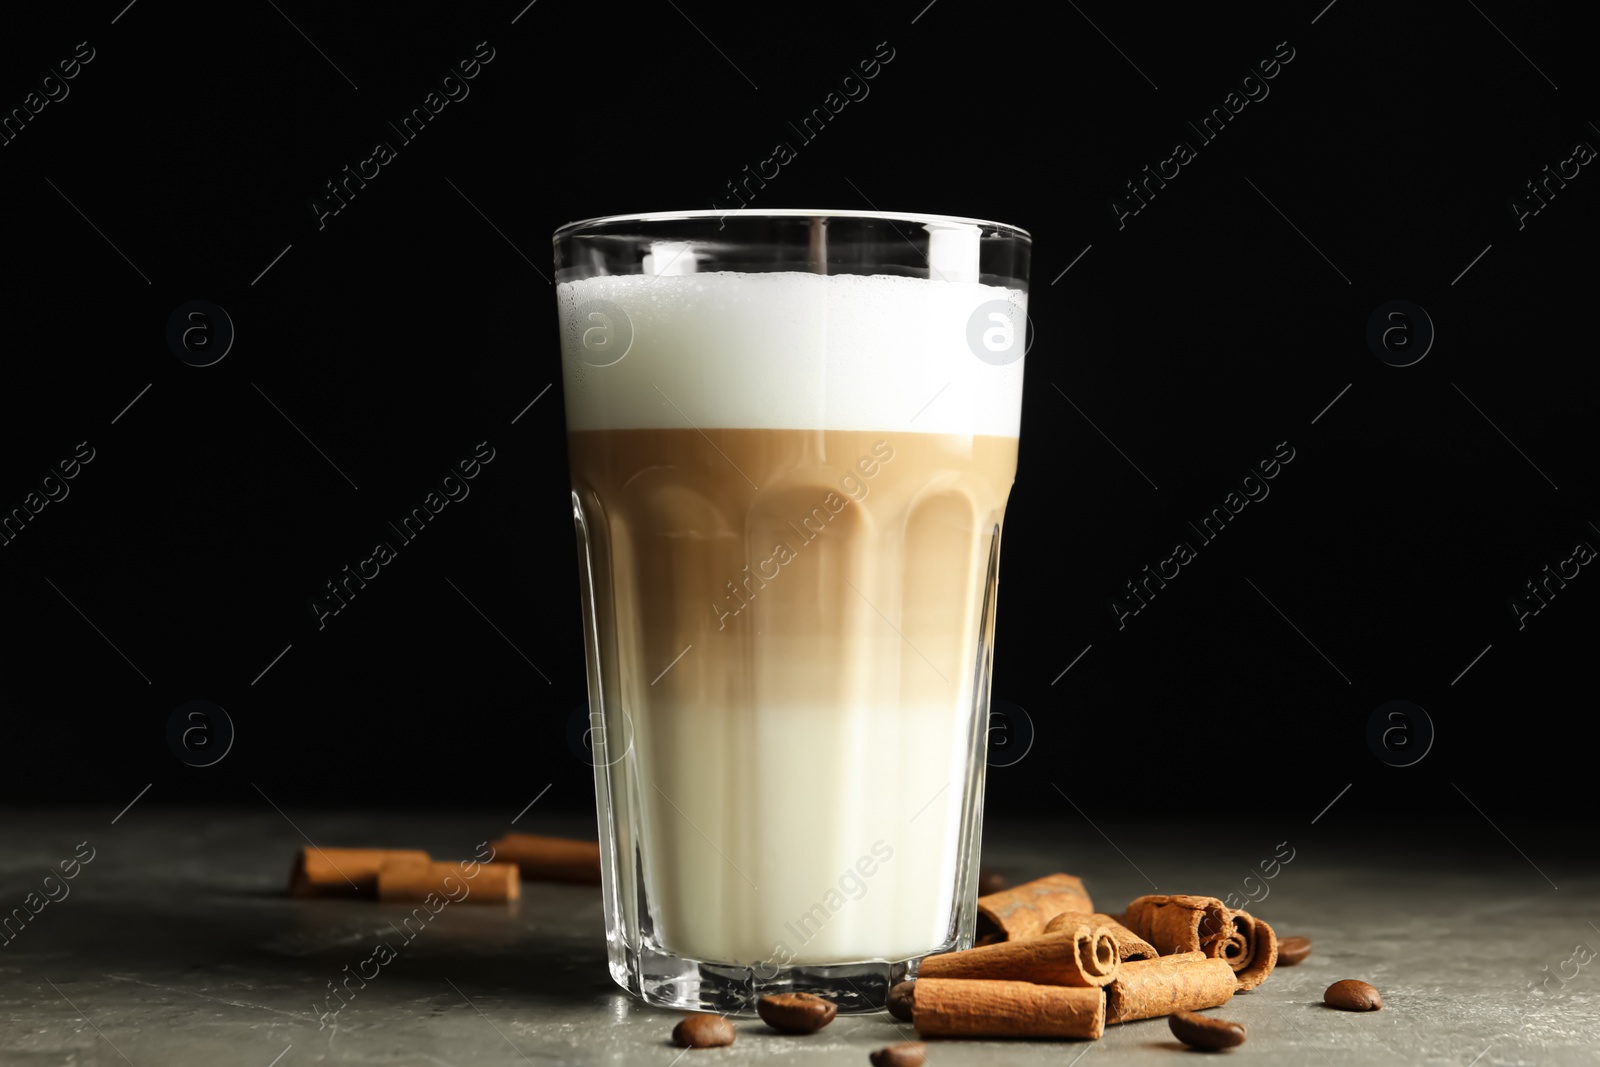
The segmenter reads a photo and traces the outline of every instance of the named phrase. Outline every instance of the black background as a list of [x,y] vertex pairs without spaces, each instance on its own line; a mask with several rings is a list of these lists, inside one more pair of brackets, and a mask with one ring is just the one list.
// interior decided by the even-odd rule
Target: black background
[[[337,807],[474,805],[516,812],[548,786],[538,811],[593,812],[591,769],[568,739],[585,695],[548,240],[559,223],[600,214],[728,205],[725,187],[884,42],[895,58],[752,205],[917,211],[1002,219],[1035,237],[1022,458],[1007,517],[993,695],[1025,708],[1036,737],[1025,758],[989,772],[990,817],[1316,816],[1400,838],[1458,828],[1516,862],[1485,824],[1584,817],[1593,811],[1595,606],[1589,567],[1521,629],[1507,602],[1582,539],[1600,545],[1593,469],[1595,178],[1586,167],[1520,228],[1509,201],[1596,131],[1588,39],[1537,10],[1452,4],[1411,10],[1358,0],[1252,8],[1016,7],[958,1],[753,7],[685,0],[615,8],[548,0],[419,8],[115,1],[59,8],[0,40],[0,106],[10,110],[83,40],[96,56],[0,153],[6,213],[0,508],[16,508],[54,463],[86,439],[96,458],[0,552],[6,802],[123,805],[150,782],[149,802]],[[1122,629],[1108,602],[1281,440],[1296,458],[1211,546]],[[310,601],[481,440],[496,458],[399,558],[320,630]],[[484,40],[495,56],[452,105],[320,229],[309,203]],[[1120,228],[1111,201],[1282,43],[1294,58],[1195,160]],[[232,750],[214,767],[186,767],[167,746],[167,717],[189,699],[216,701],[238,727]],[[193,298],[225,307],[238,336],[220,364],[189,367],[166,344],[168,315]],[[1367,744],[1368,716],[1391,698],[1425,707],[1437,734],[1421,763],[1388,767]],[[1394,368],[1367,345],[1368,316],[1395,298],[1425,307],[1438,335],[1422,362]]]

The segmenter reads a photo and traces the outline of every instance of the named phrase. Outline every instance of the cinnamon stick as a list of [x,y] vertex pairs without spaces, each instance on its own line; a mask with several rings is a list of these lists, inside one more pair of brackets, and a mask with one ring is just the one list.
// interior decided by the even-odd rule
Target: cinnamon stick
[[918,978],[913,996],[913,1023],[920,1036],[1011,1038],[1064,1038],[1097,1039],[1102,1036],[1106,1020],[1106,997],[1100,988],[1042,985],[1019,981]]
[[511,832],[491,842],[494,860],[515,864],[520,870],[522,879],[585,884],[600,884],[600,855],[598,842],[586,841]]
[[1210,958],[1223,954],[1220,943],[1233,934],[1232,911],[1218,898],[1192,895],[1147,895],[1137,898],[1128,905],[1121,918],[1124,925],[1156,948],[1161,955],[1202,950]]
[[1015,940],[1042,934],[1048,922],[1058,914],[1068,911],[1086,913],[1094,913],[1092,902],[1079,878],[1061,873],[1056,873],[1003,891],[978,898],[979,938],[994,934],[1005,935],[999,940]]
[[377,893],[380,900],[423,900],[431,894],[436,894],[452,902],[499,903],[520,899],[520,884],[518,867],[510,863],[471,864],[477,870],[474,876],[465,862],[394,863],[381,869],[377,877]]
[[[1275,933],[1270,925],[1242,911],[1235,911],[1232,916],[1235,934],[1242,943],[1237,954],[1227,950],[1222,958],[1227,959],[1235,972],[1239,991],[1249,991],[1260,985],[1272,973],[1278,959],[1278,943]],[[1230,950],[1233,943],[1230,937]]]
[[1106,928],[1116,942],[1119,959],[1124,961],[1154,958],[1161,955],[1156,949],[1110,915],[1073,912],[1065,912],[1051,919],[1045,928],[1046,935],[1064,929],[1071,929],[1083,924]]
[[1120,962],[1115,939],[1108,928],[1077,924],[1052,933],[955,952],[931,956],[924,959],[919,967],[919,981],[930,978],[1008,980],[1084,988],[1104,986],[1116,977]]
[[1224,959],[1206,957],[1201,951],[1165,955],[1154,959],[1129,962],[1123,965],[1116,979],[1106,987],[1106,1019],[1110,1024],[1167,1015],[1180,1010],[1196,1010],[1222,1005],[1233,996],[1237,983],[1232,969]]
[[431,861],[428,852],[417,850],[357,849],[347,848],[322,849],[307,845],[295,855],[287,894],[294,897],[334,897],[372,896],[376,894],[379,871],[385,866],[405,864],[426,864]]
[[1238,988],[1242,991],[1253,989],[1261,984],[1275,967],[1277,955],[1276,936],[1270,926],[1244,912],[1231,909],[1216,898],[1180,895],[1149,896],[1139,897],[1129,905],[1123,916],[1124,924],[1152,944],[1163,954],[1199,950],[1208,957],[1225,959],[1238,977]]

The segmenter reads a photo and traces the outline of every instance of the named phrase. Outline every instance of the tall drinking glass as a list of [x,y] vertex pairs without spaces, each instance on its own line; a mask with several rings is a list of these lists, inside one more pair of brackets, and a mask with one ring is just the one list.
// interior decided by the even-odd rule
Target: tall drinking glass
[[854,212],[653,213],[572,223],[555,233],[557,297],[585,637],[610,972],[620,985],[651,1003],[720,1012],[749,1010],[767,992],[816,991],[850,1011],[874,1010],[924,956],[972,944],[999,552],[1004,507],[1016,472],[1030,238],[1018,228],[963,218]]

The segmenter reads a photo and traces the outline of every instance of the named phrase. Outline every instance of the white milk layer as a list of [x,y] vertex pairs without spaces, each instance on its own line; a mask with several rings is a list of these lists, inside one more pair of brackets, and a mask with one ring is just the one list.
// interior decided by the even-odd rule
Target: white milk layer
[[946,943],[953,911],[969,714],[951,703],[930,707],[805,705],[702,709],[692,727],[665,735],[645,718],[634,724],[644,830],[643,846],[656,936],[667,948],[704,961],[775,966],[906,959]]
[[1018,437],[1024,358],[998,365],[975,354],[974,336],[999,346],[1014,329],[992,316],[994,300],[1014,307],[1013,323],[1025,323],[1026,295],[1021,291],[966,281],[883,276],[711,272],[597,277],[558,285],[568,429],[690,428],[806,429],[975,434]]

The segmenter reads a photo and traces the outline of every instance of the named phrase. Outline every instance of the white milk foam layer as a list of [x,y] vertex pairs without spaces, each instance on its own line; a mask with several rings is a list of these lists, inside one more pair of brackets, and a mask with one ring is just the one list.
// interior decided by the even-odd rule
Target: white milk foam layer
[[558,285],[568,429],[710,428],[864,430],[1018,437],[1024,358],[998,366],[979,358],[969,341],[971,319],[981,305],[998,299],[1026,313],[1025,293],[974,282],[884,276],[714,272],[682,274],[603,276]]

